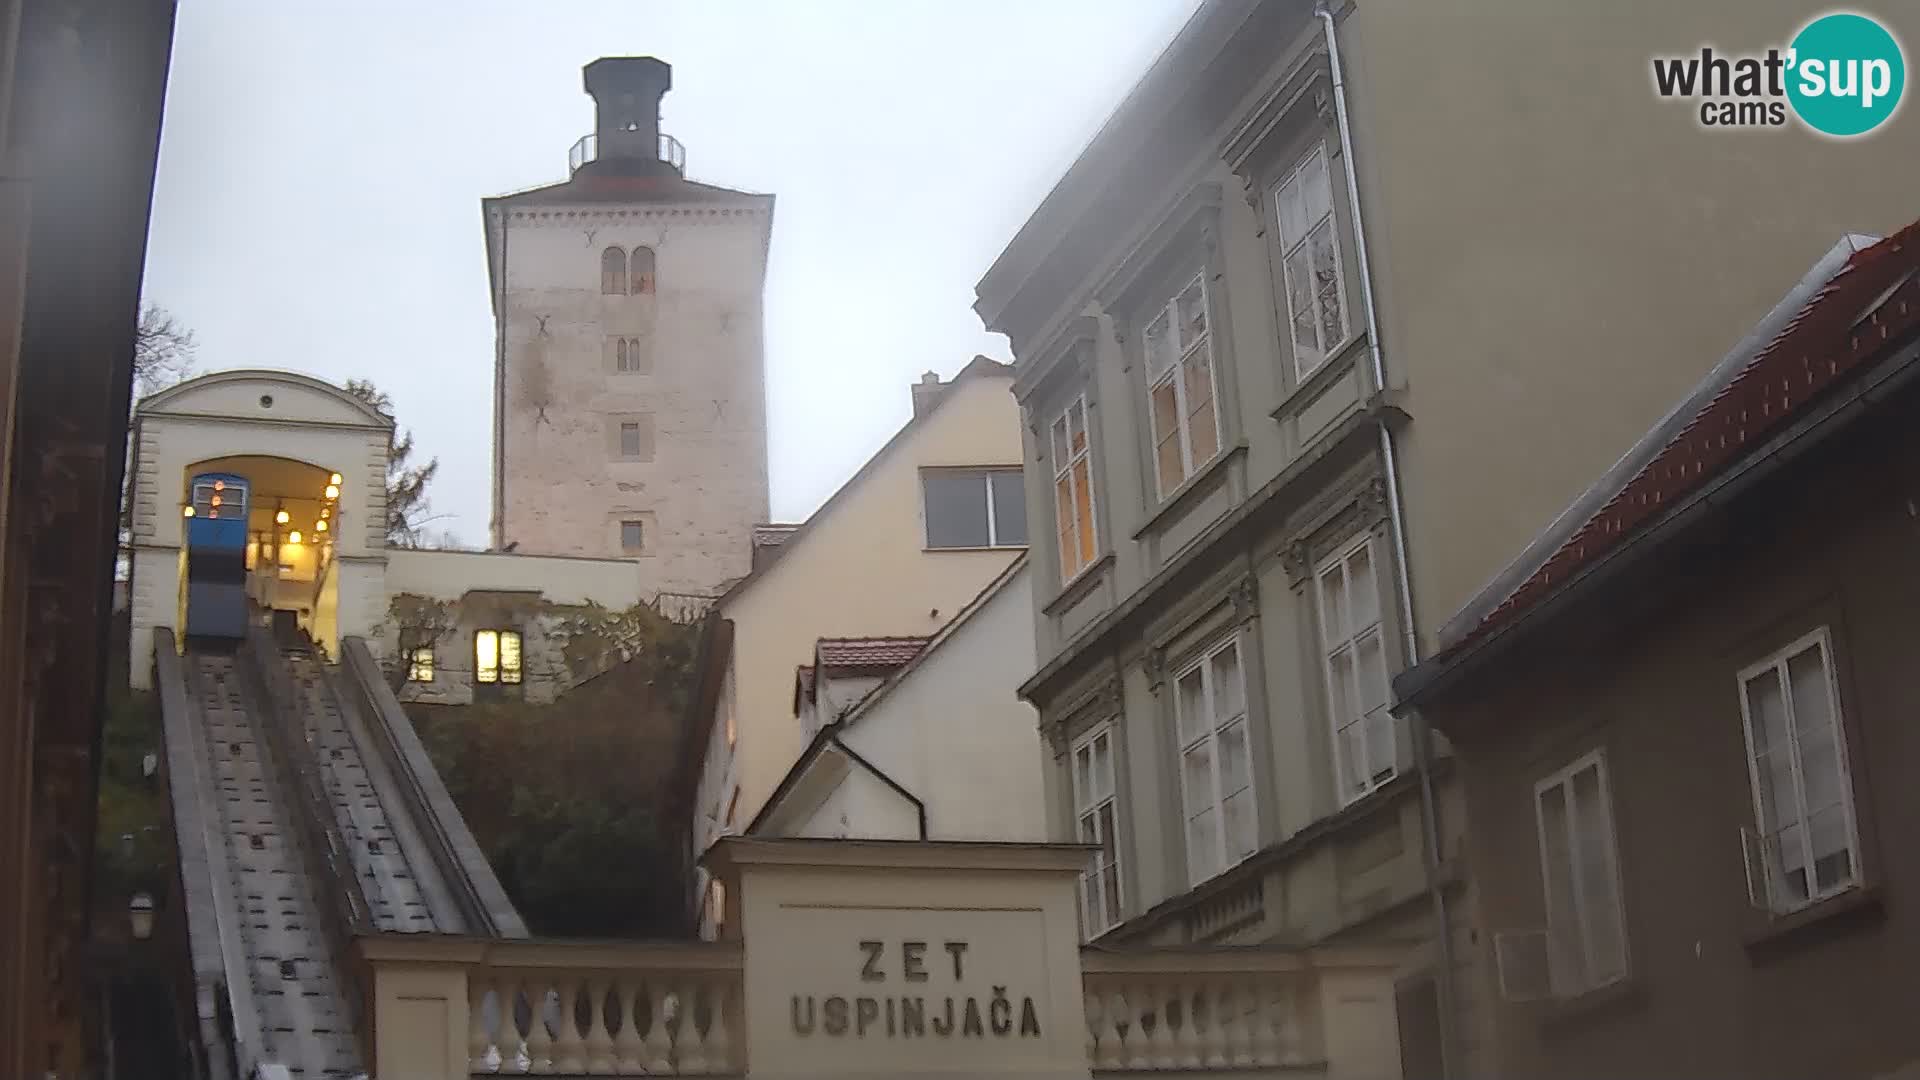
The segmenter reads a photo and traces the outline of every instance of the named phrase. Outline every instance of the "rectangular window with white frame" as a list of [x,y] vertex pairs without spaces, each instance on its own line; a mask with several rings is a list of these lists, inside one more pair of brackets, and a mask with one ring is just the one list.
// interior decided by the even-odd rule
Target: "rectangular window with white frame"
[[1092,486],[1092,457],[1085,396],[1078,396],[1056,418],[1051,429],[1052,462],[1054,473],[1054,492],[1062,581],[1070,581],[1094,561],[1098,550]]
[[1157,492],[1164,498],[1219,454],[1221,441],[1205,272],[1197,275],[1153,317],[1142,334],[1148,386],[1149,423],[1153,447]]
[[1071,754],[1072,785],[1079,842],[1098,848],[1080,878],[1082,931],[1089,940],[1120,922],[1122,908],[1121,861],[1117,824],[1118,814],[1114,738],[1111,724],[1102,724],[1081,735],[1074,743]]
[[1830,633],[1823,627],[1739,673],[1738,679],[1757,829],[1747,834],[1749,888],[1755,903],[1777,914],[1792,912],[1860,884],[1861,854]]
[[1534,797],[1547,915],[1548,976],[1554,996],[1575,996],[1623,978],[1628,970],[1625,924],[1613,818],[1604,755],[1597,750],[1535,784]]
[[1397,729],[1389,707],[1389,680],[1373,541],[1369,535],[1320,565],[1317,580],[1325,676],[1333,735],[1336,783],[1343,804],[1364,796],[1395,775],[1397,768]]
[[1175,678],[1176,728],[1180,742],[1180,769],[1185,825],[1186,852],[1190,883],[1197,885],[1221,873],[1254,853],[1258,839],[1244,680],[1238,639],[1230,637],[1181,670]]
[[1028,542],[1025,498],[1020,468],[982,469],[930,468],[922,470],[923,501],[927,543],[929,549],[963,549],[1025,546]]
[[1282,259],[1284,293],[1297,378],[1303,379],[1320,367],[1349,335],[1348,313],[1332,181],[1324,143],[1314,148],[1274,189],[1273,202]]

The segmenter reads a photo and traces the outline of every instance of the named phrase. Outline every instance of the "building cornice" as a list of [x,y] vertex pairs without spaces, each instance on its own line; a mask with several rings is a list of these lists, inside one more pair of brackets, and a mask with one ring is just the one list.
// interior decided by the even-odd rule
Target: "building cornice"
[[729,219],[756,218],[771,218],[771,207],[710,206],[656,207],[620,207],[609,206],[526,209],[496,209],[494,213],[517,224],[569,226],[584,222],[667,220],[679,222],[708,223]]
[[1084,870],[1091,855],[1099,849],[1093,845],[1032,843],[788,838],[763,838],[734,835],[720,838],[700,860],[713,872],[757,866],[882,869],[920,869],[968,871],[1048,871],[1076,875]]

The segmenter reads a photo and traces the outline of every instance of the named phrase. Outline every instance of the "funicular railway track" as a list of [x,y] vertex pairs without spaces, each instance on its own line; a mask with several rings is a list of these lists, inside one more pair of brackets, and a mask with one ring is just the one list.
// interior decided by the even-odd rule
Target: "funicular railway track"
[[517,937],[526,931],[470,838],[363,644],[347,666],[330,666],[303,636],[278,641],[257,623],[242,641],[196,642],[181,656],[168,632],[156,636],[156,661],[166,736],[167,781],[174,812],[202,1048],[202,1075],[219,1080],[346,1080],[367,1075],[364,1006],[351,951],[354,940],[369,934],[428,933]]
[[225,836],[223,870],[237,916],[237,936],[243,955],[247,985],[227,989],[250,997],[257,1031],[245,1033],[259,1061],[284,1065],[296,1079],[349,1078],[363,1071],[348,1002],[324,932],[319,899],[301,860],[291,806],[276,779],[272,751],[259,727],[266,713],[238,667],[245,659],[232,653],[191,652],[186,669],[205,734],[207,777],[213,784],[220,831]]

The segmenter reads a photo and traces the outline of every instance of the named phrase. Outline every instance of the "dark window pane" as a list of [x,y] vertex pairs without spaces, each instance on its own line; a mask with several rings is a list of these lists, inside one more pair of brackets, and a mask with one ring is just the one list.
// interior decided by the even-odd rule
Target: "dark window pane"
[[999,545],[1024,545],[1028,543],[1027,524],[1021,473],[1016,470],[990,473],[991,480],[995,530],[994,542]]
[[933,548],[978,547],[988,546],[990,541],[987,518],[987,494],[984,473],[947,470],[931,470],[923,473],[928,546]]
[[628,263],[626,253],[618,247],[609,247],[602,253],[602,294],[625,294],[627,290],[627,271]]

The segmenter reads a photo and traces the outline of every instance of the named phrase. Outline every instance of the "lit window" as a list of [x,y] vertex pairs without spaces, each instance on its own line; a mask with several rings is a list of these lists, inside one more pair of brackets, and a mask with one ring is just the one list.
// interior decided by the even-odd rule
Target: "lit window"
[[1359,798],[1396,774],[1396,727],[1388,706],[1389,680],[1384,650],[1376,572],[1370,537],[1322,565],[1317,575],[1324,663],[1334,747],[1336,785],[1343,803]]
[[433,647],[420,647],[409,650],[407,655],[408,665],[407,681],[419,683],[430,683],[434,682],[435,666],[435,653]]
[[1297,377],[1303,378],[1317,368],[1348,335],[1347,308],[1331,186],[1325,148],[1317,147],[1275,188],[1274,203],[1283,260],[1284,289]]
[[1091,453],[1084,397],[1078,397],[1054,422],[1051,431],[1058,541],[1063,580],[1070,580],[1094,560],[1097,546],[1094,518],[1094,498],[1091,488]]
[[922,472],[928,548],[967,548],[1018,547],[1027,544],[1027,526],[1021,470],[1015,469],[942,469],[927,469]]
[[1158,491],[1164,497],[1216,456],[1220,446],[1208,305],[1203,275],[1198,275],[1160,310],[1143,334],[1149,390],[1149,409]]
[[1119,922],[1122,905],[1120,858],[1117,831],[1117,796],[1111,725],[1102,725],[1082,736],[1075,744],[1071,755],[1072,782],[1079,841],[1098,849],[1080,878],[1082,932],[1092,939]]
[[1860,847],[1829,633],[1823,628],[1739,674],[1740,691],[1758,831],[1748,837],[1749,883],[1755,902],[1775,913],[1791,912],[1860,884]]
[[516,630],[476,630],[475,637],[475,681],[484,684],[518,685],[522,682],[521,649],[521,636]]
[[652,295],[655,290],[655,254],[652,249],[645,247],[636,247],[632,253],[630,270],[631,276],[631,292],[635,295]]
[[602,293],[610,295],[623,295],[627,293],[627,271],[628,263],[626,254],[620,247],[609,247],[602,252]]
[[1256,820],[1244,686],[1237,640],[1229,638],[1176,676],[1176,718],[1180,745],[1186,845],[1190,883],[1199,885],[1253,854],[1256,844]]
[[636,553],[643,551],[644,533],[643,522],[639,520],[624,520],[620,522],[621,540],[621,548],[623,552]]
[[1535,785],[1535,800],[1548,919],[1548,975],[1556,996],[1571,996],[1611,983],[1627,974],[1627,952],[1610,797],[1602,755],[1596,751]]

